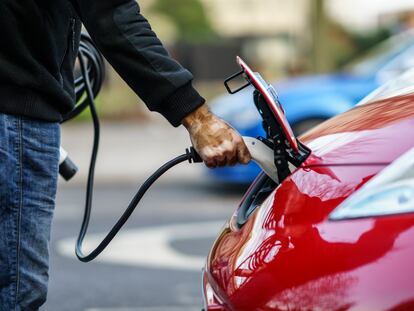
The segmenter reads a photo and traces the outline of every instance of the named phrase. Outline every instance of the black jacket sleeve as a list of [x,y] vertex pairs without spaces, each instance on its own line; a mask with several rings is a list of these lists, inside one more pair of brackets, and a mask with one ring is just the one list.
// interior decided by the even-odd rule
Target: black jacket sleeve
[[180,125],[182,119],[188,114],[204,103],[205,101],[192,86],[192,74],[170,57],[160,41],[152,30],[149,23],[140,13],[140,8],[135,0],[73,0],[78,14],[92,38],[106,58],[120,75],[146,104],[150,110],[159,112],[174,126]]

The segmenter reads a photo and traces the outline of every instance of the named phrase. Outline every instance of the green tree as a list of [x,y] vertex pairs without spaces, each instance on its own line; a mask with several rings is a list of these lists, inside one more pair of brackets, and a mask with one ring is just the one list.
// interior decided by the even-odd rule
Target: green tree
[[215,33],[211,26],[203,6],[199,0],[156,0],[154,4],[151,8],[153,12],[164,15],[169,17],[175,25],[178,32],[179,40],[187,42],[197,42],[206,41],[214,37]]

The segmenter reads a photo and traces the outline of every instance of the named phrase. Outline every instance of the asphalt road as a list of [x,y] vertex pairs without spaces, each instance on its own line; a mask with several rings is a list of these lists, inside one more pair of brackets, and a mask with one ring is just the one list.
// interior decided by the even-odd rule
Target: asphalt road
[[[78,232],[82,215],[84,190],[81,184],[60,187],[52,235],[50,282],[48,301],[42,311],[161,311],[168,310],[193,311],[201,309],[201,269],[206,255],[220,227],[231,214],[241,198],[242,190],[210,185],[208,183],[169,179],[154,186],[120,235],[97,262],[85,264],[76,260],[74,254],[74,238]],[[137,185],[130,183],[105,183],[96,187],[94,212],[90,232],[89,242],[94,245],[112,225],[123,210],[136,190]]]

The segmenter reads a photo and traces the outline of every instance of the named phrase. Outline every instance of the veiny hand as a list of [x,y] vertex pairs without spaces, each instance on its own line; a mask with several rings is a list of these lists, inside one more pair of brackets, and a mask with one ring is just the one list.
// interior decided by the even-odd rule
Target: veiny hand
[[207,166],[211,168],[227,166],[233,166],[238,163],[247,164],[251,160],[251,156],[240,134],[225,122],[209,111],[207,105],[203,105],[183,119],[182,123],[187,129],[194,147]]

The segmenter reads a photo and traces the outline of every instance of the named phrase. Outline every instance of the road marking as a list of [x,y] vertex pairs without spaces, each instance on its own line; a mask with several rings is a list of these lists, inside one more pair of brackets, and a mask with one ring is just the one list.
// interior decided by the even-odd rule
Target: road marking
[[[171,242],[182,239],[195,239],[212,237],[216,236],[222,227],[223,222],[207,222],[184,224],[177,224],[154,227],[142,229],[132,229],[119,233],[108,248],[96,261],[102,263],[106,263],[133,266],[143,266],[152,268],[197,271],[201,270],[205,262],[206,256],[193,256],[179,252],[171,246]],[[75,259],[74,249],[75,243],[75,239],[65,239],[57,242],[57,250],[61,255]],[[90,234],[85,241],[85,254],[100,242],[104,236],[103,234]]]

